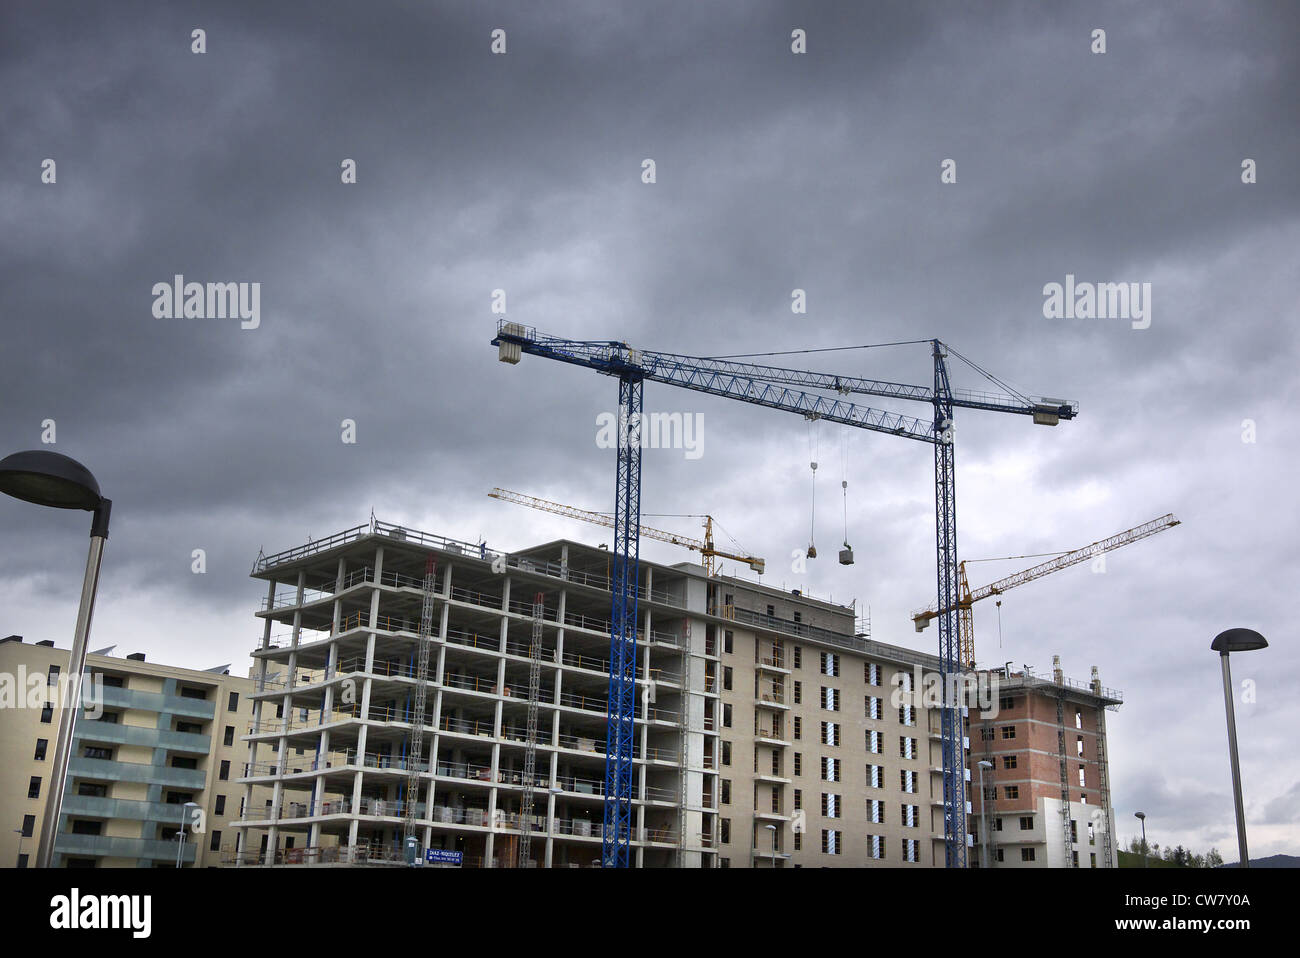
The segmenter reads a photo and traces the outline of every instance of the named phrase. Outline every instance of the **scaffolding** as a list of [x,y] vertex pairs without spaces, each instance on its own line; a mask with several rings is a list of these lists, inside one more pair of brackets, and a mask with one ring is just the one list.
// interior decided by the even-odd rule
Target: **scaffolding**
[[405,795],[404,826],[404,838],[408,848],[415,837],[420,778],[420,767],[423,749],[429,659],[432,642],[432,616],[435,599],[436,559],[431,555],[427,558],[423,588],[423,601],[418,636],[415,703],[412,718],[412,735]]
[[679,743],[679,756],[680,760],[678,793],[679,799],[679,834],[678,867],[687,867],[689,742],[689,694],[691,671],[691,636],[690,619],[684,625],[681,641],[682,649],[682,684],[681,717]]
[[530,646],[530,666],[523,780],[523,792],[521,800],[521,823],[522,833],[518,846],[518,867],[525,868],[531,866],[531,845],[533,818],[535,802],[536,764],[543,638],[544,594],[538,591],[534,597],[532,634]]
[[1054,677],[1059,686],[1057,693],[1058,750],[1061,794],[1061,805],[1062,827],[1064,839],[1064,867],[1068,868],[1073,866],[1073,839],[1071,828],[1069,785],[1065,741],[1064,709],[1066,690],[1063,679],[1059,656],[1054,656]]

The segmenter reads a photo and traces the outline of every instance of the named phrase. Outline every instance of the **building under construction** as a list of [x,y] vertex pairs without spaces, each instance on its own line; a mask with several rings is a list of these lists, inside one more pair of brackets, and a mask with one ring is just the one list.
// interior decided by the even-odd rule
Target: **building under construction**
[[[414,852],[428,862],[487,867],[592,867],[601,862],[609,669],[611,555],[605,548],[559,540],[509,554],[371,519],[370,523],[259,560],[252,575],[266,582],[262,641],[254,653],[254,699],[243,778],[246,811],[227,861],[246,865],[401,863]],[[938,671],[937,657],[873,641],[855,622],[855,609],[683,565],[640,563],[631,865],[644,867],[942,866],[944,842],[940,713],[919,695],[914,676]]]

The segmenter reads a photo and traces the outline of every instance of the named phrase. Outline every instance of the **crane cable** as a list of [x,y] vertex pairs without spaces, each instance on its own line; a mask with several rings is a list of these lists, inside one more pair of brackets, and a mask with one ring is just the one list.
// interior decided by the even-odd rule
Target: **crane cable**
[[850,549],[847,537],[847,434],[847,430],[841,430],[841,450],[842,472],[842,483],[844,518],[844,549]]
[[810,542],[806,554],[808,558],[815,558],[817,554],[815,543],[815,501],[818,442],[818,418],[814,416],[808,420],[808,434],[809,450],[812,484],[812,491],[810,511]]

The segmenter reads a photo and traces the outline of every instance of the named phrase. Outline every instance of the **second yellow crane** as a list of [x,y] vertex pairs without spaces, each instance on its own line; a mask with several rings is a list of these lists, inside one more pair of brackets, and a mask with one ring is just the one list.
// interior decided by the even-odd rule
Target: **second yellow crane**
[[[710,577],[716,575],[716,558],[723,558],[745,563],[754,571],[760,575],[764,574],[765,560],[758,557],[730,553],[715,548],[712,529],[714,520],[711,515],[704,515],[705,539],[699,540],[643,525],[639,526],[641,535],[680,546],[700,553],[706,574]],[[496,486],[487,494],[491,497],[543,511],[613,528],[615,519],[608,515],[526,495]]]

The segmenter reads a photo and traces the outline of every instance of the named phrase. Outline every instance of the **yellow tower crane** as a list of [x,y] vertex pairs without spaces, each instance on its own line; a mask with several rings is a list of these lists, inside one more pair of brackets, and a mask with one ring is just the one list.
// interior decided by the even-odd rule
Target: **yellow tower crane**
[[[958,564],[960,593],[958,604],[960,664],[963,669],[974,669],[973,603],[1052,573],[1162,532],[1181,523],[1171,513],[1082,548],[1061,554],[1030,568],[998,580],[973,591],[969,588],[964,561]],[[923,631],[939,614],[932,605],[912,615],[916,632]]]
[[[705,538],[700,540],[643,525],[639,526],[641,535],[680,546],[700,553],[707,577],[715,576],[715,559],[722,558],[746,563],[750,569],[761,575],[765,568],[765,560],[758,557],[735,554],[715,549],[712,531],[714,519],[709,515],[704,515]],[[501,500],[611,528],[615,525],[614,518],[608,515],[526,495],[497,487],[491,490],[487,495]]]

